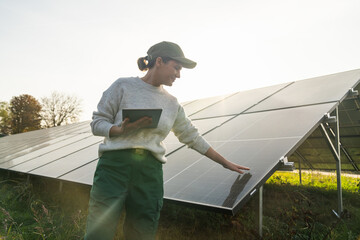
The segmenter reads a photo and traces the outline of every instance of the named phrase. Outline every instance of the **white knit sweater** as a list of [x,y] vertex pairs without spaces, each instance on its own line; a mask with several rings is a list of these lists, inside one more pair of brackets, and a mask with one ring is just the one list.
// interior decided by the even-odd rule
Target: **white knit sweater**
[[[94,135],[99,136],[104,136],[104,142],[99,145],[99,155],[106,151],[134,148],[141,148],[149,150],[157,159],[163,163],[167,160],[165,156],[166,148],[162,142],[166,137],[171,129],[181,142],[202,154],[206,153],[210,146],[208,142],[202,137],[186,116],[183,108],[178,102],[176,98],[168,93],[162,86],[156,87],[146,83],[136,76],[130,78],[121,78],[114,82],[103,94],[102,98],[98,104],[97,111],[93,112],[93,120],[91,123],[91,128]],[[115,125],[120,127],[122,120],[122,113],[121,109],[129,108],[134,109],[138,108],[142,109],[147,108],[159,108],[163,109],[157,128],[148,128],[139,130],[133,134],[125,136],[109,137],[110,128]]]

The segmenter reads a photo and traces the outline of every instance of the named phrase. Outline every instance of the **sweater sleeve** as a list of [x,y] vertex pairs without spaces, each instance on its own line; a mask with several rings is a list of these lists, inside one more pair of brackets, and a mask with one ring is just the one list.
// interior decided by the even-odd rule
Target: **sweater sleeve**
[[185,144],[189,147],[197,151],[202,154],[205,154],[210,147],[210,145],[200,134],[197,128],[192,124],[190,119],[186,117],[186,115],[182,106],[179,106],[179,107],[176,119],[174,124],[172,130],[177,138],[178,138],[180,142]]
[[97,111],[94,110],[91,125],[92,133],[96,136],[103,136],[109,139],[110,130],[112,126],[117,126],[122,123],[115,123],[115,119],[117,114],[119,110],[119,104],[121,100],[121,92],[118,88],[118,84],[116,82],[110,86],[103,94],[97,106]]

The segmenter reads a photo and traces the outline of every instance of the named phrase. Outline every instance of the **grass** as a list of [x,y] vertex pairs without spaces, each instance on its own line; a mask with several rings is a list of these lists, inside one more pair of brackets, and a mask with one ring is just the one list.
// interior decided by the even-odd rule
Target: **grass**
[[271,239],[275,236],[275,239],[360,239],[360,195],[359,188],[360,178],[346,177],[342,177],[343,200],[344,210],[343,216],[340,220],[335,217],[331,210],[334,209],[337,211],[337,205],[336,176],[317,173],[307,173],[302,175],[303,185],[299,184],[298,176],[292,173],[277,173],[270,178],[267,182],[266,189],[266,198],[264,215],[266,216],[265,224],[265,236]]
[[[356,177],[342,176],[344,214],[340,220],[331,211],[337,208],[336,178],[334,174],[322,174],[314,172],[302,173],[302,185],[299,184],[298,174],[292,173],[276,172],[267,182],[264,186],[264,200],[263,239],[337,239],[360,240],[360,176]],[[8,178],[3,176],[0,179],[0,239],[30,239],[81,239],[84,234],[89,187],[64,182],[63,190],[60,194],[58,182],[52,180],[34,179],[29,183],[25,177]],[[237,215],[233,216],[193,209],[166,203],[163,208],[157,236],[157,240],[192,239],[259,239],[257,227],[257,198],[253,198],[239,211]],[[116,239],[122,239],[122,234],[120,224]]]

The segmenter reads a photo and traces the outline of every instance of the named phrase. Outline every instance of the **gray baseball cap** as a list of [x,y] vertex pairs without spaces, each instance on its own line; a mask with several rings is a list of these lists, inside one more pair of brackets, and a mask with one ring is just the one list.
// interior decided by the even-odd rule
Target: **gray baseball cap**
[[195,67],[197,63],[187,58],[185,58],[184,54],[179,45],[176,44],[171,42],[163,41],[152,46],[147,52],[148,56],[148,60],[154,59],[158,57],[168,57],[180,63],[184,68],[188,68],[191,69]]

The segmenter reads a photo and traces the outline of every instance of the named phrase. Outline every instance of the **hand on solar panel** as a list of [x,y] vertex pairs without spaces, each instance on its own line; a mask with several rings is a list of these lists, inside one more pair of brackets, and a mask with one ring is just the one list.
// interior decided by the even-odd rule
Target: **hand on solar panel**
[[220,164],[225,168],[229,169],[229,170],[237,172],[241,174],[245,172],[241,170],[250,170],[250,168],[236,164],[232,162],[227,160],[217,152],[211,147],[210,147],[208,151],[205,154],[207,157]]
[[120,127],[116,126],[113,126],[110,130],[110,135],[111,137],[121,135],[125,135],[130,134],[133,132],[151,125],[152,121],[152,118],[150,117],[144,116],[146,117],[141,118],[134,122],[130,122],[130,120],[129,118],[125,118],[125,120],[121,123]]
[[237,172],[241,174],[245,172],[241,170],[250,170],[250,168],[236,164],[227,160],[226,159],[226,163],[224,164],[222,164],[224,168],[226,168],[232,171],[233,171]]

